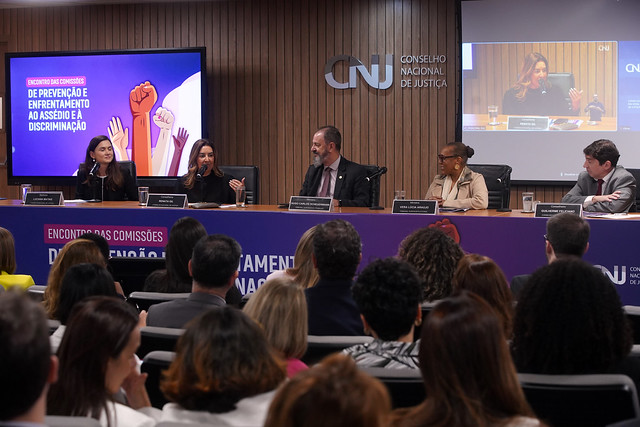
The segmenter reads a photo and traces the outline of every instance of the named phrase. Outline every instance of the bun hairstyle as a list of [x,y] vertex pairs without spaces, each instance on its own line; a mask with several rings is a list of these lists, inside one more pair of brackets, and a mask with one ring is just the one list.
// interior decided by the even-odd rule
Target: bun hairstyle
[[467,159],[473,157],[475,150],[469,146],[466,145],[461,142],[450,142],[445,145],[453,148],[453,154],[462,158],[465,165],[466,165]]

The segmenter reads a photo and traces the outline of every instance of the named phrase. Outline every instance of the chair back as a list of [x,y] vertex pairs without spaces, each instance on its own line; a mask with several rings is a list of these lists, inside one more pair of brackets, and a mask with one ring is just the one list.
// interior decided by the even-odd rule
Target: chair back
[[136,291],[129,294],[127,301],[130,303],[137,306],[140,310],[148,310],[151,305],[178,299],[186,299],[191,293],[172,293],[150,292]]
[[[640,209],[640,192],[636,188],[636,193],[634,202],[631,206],[629,212],[638,212]],[[640,169],[625,169],[633,175],[636,181],[636,186],[640,185]]]
[[[371,179],[370,184],[370,193],[369,195],[370,207],[375,207],[380,205],[380,180],[382,175],[380,175]],[[374,165],[362,165],[366,170],[368,177],[375,173],[379,171],[381,167]]]
[[568,107],[571,103],[571,99],[569,94],[569,90],[575,87],[575,81],[573,73],[548,73],[547,80],[552,86],[556,86],[560,88]]
[[163,351],[152,351],[144,357],[141,367],[141,372],[148,374],[145,384],[151,403],[153,407],[161,409],[168,401],[159,389],[159,384],[162,377],[162,371],[166,370],[174,359],[175,357],[175,352]]
[[518,374],[519,380],[528,402],[535,413],[541,420],[555,427],[572,426],[603,426],[620,421],[638,417],[640,413],[635,385],[631,379],[625,375],[610,374],[590,375],[562,375]]
[[140,345],[136,353],[138,357],[143,358],[148,354],[154,351],[174,351],[178,340],[184,333],[185,329],[179,329],[160,327],[146,326],[141,328],[140,327],[141,337]]
[[488,191],[489,198],[488,209],[492,209],[509,208],[510,200],[510,189],[512,168],[507,165],[472,164],[467,165],[473,172],[483,174]]
[[423,381],[420,370],[416,369],[397,369],[375,368],[359,368],[364,372],[380,380],[387,388],[391,397],[393,408],[399,408],[416,406],[424,401],[426,395]]
[[224,173],[232,176],[236,179],[240,180],[244,177],[245,178],[246,196],[246,204],[260,204],[259,169],[257,166],[232,166],[226,165],[218,168]]
[[42,302],[44,297],[44,293],[46,288],[46,285],[33,285],[29,287],[28,287],[26,291],[29,298],[36,302]]
[[149,257],[112,257],[108,262],[115,280],[120,283],[126,296],[136,291],[142,291],[144,287],[144,283],[147,277],[154,271],[164,269],[166,266],[165,258]]
[[301,360],[309,366],[318,362],[323,358],[328,355],[336,352],[340,352],[344,349],[354,345],[368,343],[373,341],[373,338],[369,336],[313,336],[311,335],[307,337],[307,349]]

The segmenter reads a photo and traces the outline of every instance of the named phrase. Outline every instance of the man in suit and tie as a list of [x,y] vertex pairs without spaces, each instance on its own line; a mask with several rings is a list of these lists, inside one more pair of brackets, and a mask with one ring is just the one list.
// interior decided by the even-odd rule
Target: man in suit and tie
[[584,149],[585,159],[584,167],[587,171],[581,172],[574,187],[563,197],[562,202],[567,203],[581,203],[585,211],[615,213],[628,212],[635,200],[636,190],[636,182],[633,175],[617,164],[620,155],[614,143],[609,140],[602,139],[595,141]]
[[340,154],[341,146],[341,134],[335,126],[324,126],[314,134],[311,148],[314,158],[314,162],[307,171],[300,196],[329,197],[333,199],[334,207],[343,206],[369,206],[370,200],[370,184],[366,179],[367,173],[364,167],[345,158]]

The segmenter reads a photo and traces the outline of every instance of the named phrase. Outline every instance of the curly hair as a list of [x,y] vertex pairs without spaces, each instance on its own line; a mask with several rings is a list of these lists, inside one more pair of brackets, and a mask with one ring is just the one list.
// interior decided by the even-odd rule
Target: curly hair
[[388,258],[371,262],[359,275],[352,289],[352,294],[360,312],[380,339],[388,341],[394,341],[410,332],[414,324],[422,297],[422,284],[417,274],[412,266],[406,262],[395,258]]
[[401,242],[398,253],[399,258],[411,264],[417,271],[423,282],[425,300],[432,301],[450,296],[452,289],[452,278],[458,263],[464,254],[459,245],[439,229],[426,227],[415,231]]
[[360,261],[361,251],[361,240],[359,235],[351,223],[343,220],[333,220],[318,225],[313,240],[313,252],[316,259],[318,273],[321,278],[328,279],[352,279],[356,271]]
[[632,335],[630,326],[621,306],[620,298],[613,284],[596,268],[577,258],[567,258],[558,260],[540,269],[533,274],[522,292],[516,309],[512,347],[513,357],[519,372],[550,374],[581,374],[602,372],[615,365],[629,354],[632,344]]

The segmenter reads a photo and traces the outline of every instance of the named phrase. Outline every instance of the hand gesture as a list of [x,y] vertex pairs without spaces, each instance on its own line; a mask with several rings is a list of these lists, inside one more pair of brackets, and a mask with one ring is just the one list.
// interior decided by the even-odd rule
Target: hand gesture
[[573,88],[572,87],[569,91],[569,95],[571,100],[572,106],[572,110],[576,111],[580,109],[580,105],[582,93],[582,90],[578,91],[577,89]]
[[148,80],[146,82],[135,87],[130,93],[130,108],[133,115],[148,114],[157,100],[158,96],[155,88]]
[[229,186],[235,191],[237,191],[237,189],[240,185],[245,186],[245,178],[243,177],[241,181],[237,180],[238,179],[233,179],[229,181]]
[[150,407],[151,405],[150,400],[145,387],[145,382],[148,376],[148,373],[139,373],[135,366],[134,366],[129,374],[122,383],[122,387],[124,390],[130,406],[134,409],[138,409],[144,407]]
[[128,142],[128,128],[123,128],[121,121],[119,117],[112,117],[112,118],[107,129],[109,138],[113,144],[114,148],[118,155],[120,161],[124,161],[129,160],[127,152]]
[[162,107],[158,107],[158,108],[153,116],[153,122],[162,130],[169,130],[172,128],[174,120],[174,115],[168,110]]
[[174,134],[173,139],[175,150],[177,152],[182,152],[183,149],[188,139],[189,134],[188,136],[187,130],[183,128],[179,128],[177,136],[177,138]]

